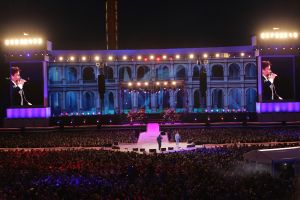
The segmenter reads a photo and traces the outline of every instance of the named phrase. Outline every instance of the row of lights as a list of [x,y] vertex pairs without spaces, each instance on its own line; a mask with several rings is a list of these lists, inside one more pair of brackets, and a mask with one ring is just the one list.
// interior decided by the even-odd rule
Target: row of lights
[[101,113],[102,112],[95,113],[97,112],[81,112],[83,113],[77,112],[73,112],[69,113],[67,112],[65,113],[61,113],[60,116],[83,116],[88,115],[86,116],[95,115],[100,115]]
[[15,56],[18,57],[16,56],[23,57],[24,56],[25,58],[25,56],[29,57],[34,56],[44,56],[44,55],[48,56],[50,54],[46,53],[33,53],[35,54],[31,53],[28,53],[24,54],[11,54],[6,56],[15,57]]
[[43,42],[42,38],[22,38],[18,39],[6,39],[4,42],[5,46],[20,46],[35,45],[39,45],[43,44]]
[[[284,50],[291,49],[289,50],[294,50],[295,49],[300,50],[300,48],[291,48],[293,47],[288,48],[284,47],[280,48],[276,47],[272,48],[268,47],[266,48],[262,48],[259,50],[263,51],[265,49],[270,50],[274,50],[272,49],[277,50],[282,50],[280,49]],[[258,50],[257,48],[256,50]]]
[[[167,91],[171,91],[171,90],[175,91],[177,90],[174,86],[173,88],[157,88],[150,90],[139,88],[140,89],[135,89],[129,88],[128,90],[126,89],[125,88],[124,92],[128,92],[130,94],[134,93],[143,94],[141,93],[148,94],[160,94],[161,92],[163,93]],[[181,91],[181,88],[178,88],[178,92],[179,91]],[[128,102],[124,103],[127,104],[127,103]]]
[[[84,119],[80,121],[76,120],[73,118],[71,118],[69,122],[64,122],[64,120],[58,120],[56,121],[56,125],[57,125],[63,128],[64,126],[65,125],[69,125],[67,124],[74,126],[90,124],[90,125],[92,124],[89,119],[89,122],[87,122],[87,119]],[[96,124],[98,128],[101,128],[102,123],[100,119],[96,119]],[[74,116],[76,115],[72,113],[69,115],[67,112],[64,116],[64,114],[59,115],[62,117],[65,116]],[[111,119],[109,119],[109,123],[111,123],[114,121]]]
[[[128,82],[128,87],[139,86],[137,87],[146,86],[146,87],[149,86],[149,82],[142,82],[144,83],[140,82],[132,83],[133,82]],[[155,85],[158,86],[166,86],[171,85],[176,86],[177,83],[175,82],[177,81],[173,81],[169,83],[166,81],[162,82],[155,82]]]
[[[145,60],[143,61],[154,60],[158,61],[163,60],[173,60],[173,57],[168,57],[167,55],[163,55],[160,57],[155,57],[154,55],[150,55],[149,57],[139,55],[135,58],[140,61]],[[95,61],[99,61],[103,59],[99,56],[94,56],[93,59]],[[71,56],[66,60],[71,61],[75,61],[76,59],[76,57],[75,56]],[[196,59],[197,57],[193,54],[189,54],[188,57],[190,59]],[[174,58],[178,60],[182,58],[183,57],[179,54],[176,54]],[[80,60],[83,61],[87,61],[88,59],[88,57],[86,56],[82,56]],[[125,61],[129,60],[129,57],[125,55],[123,57],[122,55],[122,60]],[[65,61],[65,59],[63,56],[59,56],[58,59],[58,61]],[[107,59],[109,61],[113,61],[114,59],[114,57],[112,56],[108,56]],[[220,53],[216,53],[215,56],[215,58],[220,58],[221,56],[221,54]],[[205,54],[202,55],[202,58],[209,58],[209,55],[205,53]],[[243,52],[239,54],[241,57],[245,57],[245,53]],[[230,56],[229,54],[223,54],[223,57],[227,57],[226,58]]]
[[263,32],[262,34],[261,32],[260,38],[264,40],[273,39],[298,39],[298,33],[296,32]]
[[[245,109],[209,109],[211,110],[205,109],[204,112],[207,113],[232,113],[243,112],[247,112],[247,110]],[[81,112],[72,112],[70,113],[66,112],[64,113],[60,113],[60,116],[90,116],[99,115],[102,113],[98,112],[99,113],[93,112],[85,112],[79,113]]]
[[217,112],[218,113],[223,112],[227,113],[236,112],[244,112],[248,111],[244,108],[245,109],[209,109],[211,110],[207,109],[203,110],[207,113],[208,112],[213,112],[211,113]]
[[[86,125],[87,123],[87,119],[83,119],[82,121],[76,121],[73,119],[71,119],[68,123],[64,123],[62,120],[58,120],[56,121],[56,125],[61,126],[68,125],[69,122],[69,125]],[[244,119],[237,116],[233,116],[232,119],[235,121],[241,120],[245,120]],[[213,118],[214,120],[218,119],[224,122],[225,118],[224,116],[220,116],[217,118]],[[96,125],[101,125],[101,121],[100,119],[96,119]],[[200,118],[194,118],[194,122],[201,121],[203,120]],[[65,116],[76,116],[71,113],[70,115],[67,113],[66,112]],[[209,115],[207,118],[208,123],[210,120],[211,122],[211,118]],[[231,116],[230,118],[226,116],[226,121],[231,119]],[[250,117],[248,116],[247,115],[246,120],[250,120]],[[114,121],[111,119],[110,118],[109,123],[111,123]],[[64,114],[59,115],[62,116],[64,116]],[[90,121],[89,124],[91,124]],[[262,151],[264,150],[259,150]],[[299,148],[298,146],[297,148]]]
[[[99,61],[102,59],[98,56],[95,56],[94,59],[94,61]],[[87,61],[87,57],[86,56],[82,56],[81,59],[81,61]],[[75,61],[75,57],[74,56],[70,56],[69,59],[71,61]],[[64,57],[62,56],[61,56],[57,59],[60,61],[64,61]],[[114,57],[110,56],[109,55],[108,60],[112,61],[114,59],[112,58]]]

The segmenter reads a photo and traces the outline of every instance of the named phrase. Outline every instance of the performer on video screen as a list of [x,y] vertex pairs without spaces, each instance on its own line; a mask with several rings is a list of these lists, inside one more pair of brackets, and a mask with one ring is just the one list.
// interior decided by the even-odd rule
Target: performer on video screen
[[283,100],[283,98],[278,95],[276,89],[274,82],[275,84],[275,79],[277,76],[277,74],[273,73],[271,70],[271,63],[268,61],[262,61],[262,100],[265,101],[279,100]]
[[20,77],[20,68],[18,67],[12,67],[11,70],[11,102],[12,106],[30,106],[32,105],[28,100],[25,95],[24,88],[25,90],[26,84],[24,83],[28,82]]

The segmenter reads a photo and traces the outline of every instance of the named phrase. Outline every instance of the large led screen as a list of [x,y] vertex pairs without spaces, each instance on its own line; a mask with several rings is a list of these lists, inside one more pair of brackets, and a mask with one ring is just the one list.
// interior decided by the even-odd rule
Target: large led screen
[[10,72],[10,97],[11,107],[44,107],[44,85],[43,66],[42,62],[24,62],[22,63],[11,63]]
[[296,101],[295,80],[296,76],[295,75],[295,61],[294,56],[263,56],[260,60],[260,77],[258,80],[258,89],[261,102],[271,102],[276,101],[280,102],[289,101]]

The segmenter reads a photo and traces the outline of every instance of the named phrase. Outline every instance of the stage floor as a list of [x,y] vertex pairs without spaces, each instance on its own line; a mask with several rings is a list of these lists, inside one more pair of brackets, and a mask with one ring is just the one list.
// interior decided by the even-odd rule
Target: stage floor
[[156,142],[147,142],[149,143],[144,143],[126,144],[119,144],[118,146],[120,147],[120,151],[125,152],[131,152],[133,151],[139,153],[151,153],[150,150],[151,149],[155,149],[156,153],[157,153],[176,152],[192,150],[194,150],[197,148],[202,148],[202,145],[198,145],[194,147],[187,147],[188,143],[180,143],[178,147],[177,147],[175,142],[162,142],[162,147],[161,145],[162,150],[160,151],[158,148],[158,143]]

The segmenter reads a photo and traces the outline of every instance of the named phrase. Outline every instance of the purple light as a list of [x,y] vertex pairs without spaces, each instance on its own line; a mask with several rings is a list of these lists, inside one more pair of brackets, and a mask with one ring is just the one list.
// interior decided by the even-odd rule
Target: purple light
[[151,141],[152,143],[152,141],[156,141],[157,136],[160,134],[160,129],[159,124],[155,123],[148,123],[147,126],[147,131],[140,134],[138,139],[138,143],[147,143]]
[[51,112],[50,107],[45,107],[47,108],[8,108],[7,111],[7,117],[8,119],[17,118],[48,118],[51,116]]
[[277,112],[300,112],[300,102],[273,102],[271,103],[256,103],[256,112],[259,113]]

